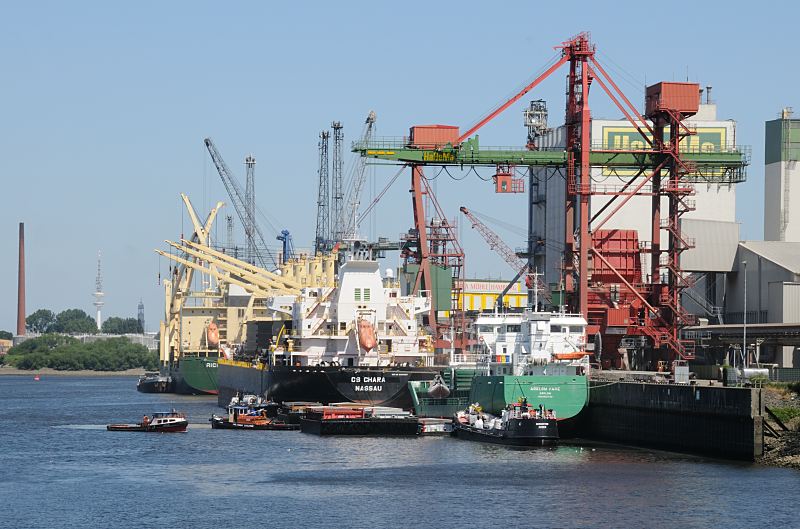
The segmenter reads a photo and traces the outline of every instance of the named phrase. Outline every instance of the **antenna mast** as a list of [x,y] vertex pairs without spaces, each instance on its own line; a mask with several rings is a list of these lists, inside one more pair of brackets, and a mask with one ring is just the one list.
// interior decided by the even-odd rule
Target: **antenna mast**
[[102,284],[101,259],[101,252],[98,250],[97,265],[96,288],[94,294],[95,300],[93,304],[96,309],[96,325],[98,330],[101,330],[102,319],[101,316],[101,310],[104,305],[103,297],[105,295],[103,291]]
[[344,236],[343,229],[344,202],[343,187],[343,155],[342,151],[343,143],[343,127],[340,121],[334,121],[331,126],[333,130],[333,149],[332,172],[332,192],[331,196],[332,200],[331,231],[331,240],[335,243],[343,240]]

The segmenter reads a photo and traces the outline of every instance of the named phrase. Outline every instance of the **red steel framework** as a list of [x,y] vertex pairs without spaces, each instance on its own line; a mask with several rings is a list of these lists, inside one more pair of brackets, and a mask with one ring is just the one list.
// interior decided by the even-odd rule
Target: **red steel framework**
[[[416,250],[406,257],[410,257],[419,264],[419,272],[416,277],[413,291],[418,291],[424,285],[425,289],[433,290],[435,283],[433,276],[432,266],[437,266],[449,270],[452,277],[451,300],[449,315],[445,318],[438,318],[437,299],[433,298],[429,314],[429,322],[434,340],[434,348],[441,349],[452,347],[461,351],[467,347],[466,319],[463,307],[464,253],[458,241],[454,225],[448,221],[425,176],[421,165],[412,164],[411,189],[414,219],[414,232],[412,245]],[[426,196],[434,209],[430,218],[426,216],[424,201]]]
[[[698,111],[699,85],[692,83],[660,83],[647,88],[646,117],[642,115],[623,93],[595,57],[595,47],[590,41],[588,33],[582,33],[560,44],[561,57],[540,76],[453,141],[458,129],[439,126],[420,127],[420,131],[437,145],[451,141],[456,147],[567,63],[566,140],[564,291],[568,308],[585,315],[589,323],[587,331],[613,357],[621,336],[646,336],[665,359],[694,358],[690,343],[681,339],[681,329],[693,319],[681,306],[681,291],[691,285],[680,264],[681,254],[694,244],[681,233],[680,218],[694,207],[689,198],[695,191],[686,178],[695,168],[681,156],[681,141],[694,133],[683,121]],[[433,198],[440,219],[445,219],[425,180],[420,164],[411,164],[414,223],[418,236],[420,272],[415,289],[423,282],[431,288],[431,262],[454,267],[454,277],[463,272],[463,254],[450,225],[445,227],[445,236],[435,245],[424,213],[423,194]],[[642,137],[645,148],[601,146],[593,149],[591,142],[590,88],[596,82]],[[646,155],[655,160],[652,166],[640,168],[621,188],[592,186],[590,157],[593,152]],[[601,228],[635,196],[651,196],[650,245],[640,244],[636,232]],[[443,330],[453,327],[465,338],[463,314],[454,293],[453,313],[461,322],[437,323],[434,308],[430,318],[437,344],[447,344]],[[608,201],[590,216],[590,203],[592,195],[609,197]],[[649,280],[642,280],[641,255],[650,253]],[[498,165],[499,179],[511,175],[507,167]],[[666,218],[661,217],[661,202],[665,197],[668,209]],[[662,249],[661,230],[668,233],[668,246]],[[619,367],[620,356],[610,362]],[[506,182],[496,178],[496,187]]]

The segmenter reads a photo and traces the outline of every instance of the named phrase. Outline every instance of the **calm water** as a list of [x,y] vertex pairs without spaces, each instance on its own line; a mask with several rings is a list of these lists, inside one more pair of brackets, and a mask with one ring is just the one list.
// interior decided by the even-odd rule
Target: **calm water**
[[[207,419],[216,409],[215,398],[138,394],[133,378],[43,378],[38,384],[29,377],[0,377],[0,527],[68,528],[152,527],[167,528],[360,527],[409,527],[435,529],[453,527],[798,527],[797,501],[800,472],[665,453],[606,446],[563,446],[553,449],[514,449],[443,438],[382,439],[360,438],[321,438],[295,432],[246,432],[210,430]],[[136,421],[145,413],[174,407],[186,411],[192,424],[186,434],[148,434],[105,431],[106,423]]]

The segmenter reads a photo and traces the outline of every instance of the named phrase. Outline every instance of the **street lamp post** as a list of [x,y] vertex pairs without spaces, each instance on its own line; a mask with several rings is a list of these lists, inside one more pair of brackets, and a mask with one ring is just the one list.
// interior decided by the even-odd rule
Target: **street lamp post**
[[747,358],[747,348],[746,344],[747,328],[747,260],[742,261],[743,266],[744,278],[744,288],[743,331],[743,346],[742,350],[743,354],[743,368],[747,367],[746,366]]

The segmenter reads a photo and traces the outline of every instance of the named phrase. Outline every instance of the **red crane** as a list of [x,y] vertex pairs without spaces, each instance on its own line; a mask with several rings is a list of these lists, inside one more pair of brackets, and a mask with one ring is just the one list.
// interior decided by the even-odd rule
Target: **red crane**
[[528,263],[520,258],[513,249],[508,246],[496,233],[489,228],[476,217],[463,205],[459,210],[471,221],[473,229],[476,229],[492,250],[496,252],[517,274],[502,293],[497,297],[497,305],[502,306],[503,302],[503,298],[512,285],[518,281],[521,276],[525,274],[525,282],[527,287],[530,288],[535,280],[537,290],[547,301],[551,301],[548,291],[543,283],[539,278],[537,274],[532,274]]

